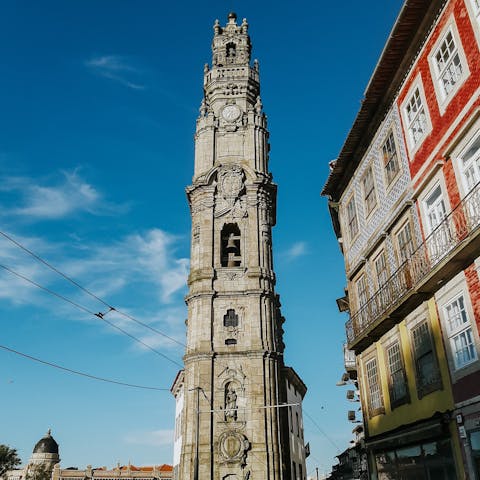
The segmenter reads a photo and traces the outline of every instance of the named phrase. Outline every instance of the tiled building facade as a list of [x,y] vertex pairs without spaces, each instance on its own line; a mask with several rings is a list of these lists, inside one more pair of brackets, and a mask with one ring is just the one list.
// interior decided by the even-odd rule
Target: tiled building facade
[[404,4],[365,93],[365,99],[337,160],[331,163],[331,171],[322,193],[328,196],[334,228],[344,253],[350,318],[346,325],[348,348],[355,351],[371,477],[380,479],[403,478],[461,478],[480,479],[480,363],[479,359],[480,289],[478,270],[480,251],[480,30],[478,0],[408,1]]

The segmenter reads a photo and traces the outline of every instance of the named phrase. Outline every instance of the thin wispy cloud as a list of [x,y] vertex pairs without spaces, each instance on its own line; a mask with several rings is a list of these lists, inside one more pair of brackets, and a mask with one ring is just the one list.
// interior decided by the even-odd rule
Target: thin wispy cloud
[[291,261],[296,259],[307,254],[308,250],[306,242],[301,241],[297,241],[299,242],[295,242],[285,253],[285,256],[287,260]]
[[75,277],[87,278],[91,288],[106,295],[111,295],[119,292],[124,288],[131,288],[133,284],[146,284],[150,285],[150,291],[155,292],[156,301],[162,304],[169,303],[173,295],[185,286],[188,273],[188,258],[177,258],[176,245],[180,238],[162,230],[155,228],[142,233],[136,233],[110,243],[91,245],[87,252],[84,243],[80,258],[70,259],[62,262],[62,268]]
[[95,56],[85,62],[85,66],[93,72],[103,77],[114,81],[124,86],[134,90],[143,90],[146,88],[144,84],[132,80],[132,77],[138,77],[141,73],[141,71],[128,62],[126,58],[119,55],[105,55],[101,56]]
[[[113,306],[173,338],[180,342],[184,342],[184,316],[182,296],[185,292],[188,260],[177,255],[178,237],[158,229],[152,229],[143,233],[138,233],[102,243],[92,243],[85,239],[81,242],[81,249],[72,244],[19,236],[11,232],[5,232],[48,261],[61,271]],[[109,312],[106,307],[66,281],[4,238],[0,237],[0,262],[35,282],[70,299],[94,312]],[[0,305],[15,307],[28,305],[47,311],[52,315],[77,321],[99,323],[97,318],[75,308],[5,270],[0,268]],[[178,344],[135,323],[113,310],[107,319],[154,348],[179,349]],[[105,323],[101,330],[108,334],[120,334]],[[143,347],[132,343],[132,348],[138,351],[148,351]]]
[[34,179],[27,177],[0,177],[0,191],[10,196],[16,206],[11,208],[5,205],[6,197],[0,204],[1,209],[0,216],[17,216],[30,221],[41,220],[52,220],[64,218],[76,212],[87,212],[93,214],[104,214],[111,215],[125,212],[129,207],[125,205],[115,205],[106,201],[100,191],[81,177],[75,170],[74,172],[62,172],[59,178],[44,180]]

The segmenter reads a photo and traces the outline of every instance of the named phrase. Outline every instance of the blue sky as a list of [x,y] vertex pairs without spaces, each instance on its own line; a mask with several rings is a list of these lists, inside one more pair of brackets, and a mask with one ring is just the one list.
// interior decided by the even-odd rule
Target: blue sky
[[[337,313],[335,299],[343,294],[343,262],[331,228],[325,200],[318,195],[328,173],[328,162],[336,157],[357,112],[366,85],[401,5],[400,1],[293,2],[215,1],[204,2],[112,1],[7,1],[2,2],[0,25],[1,84],[0,119],[0,228],[115,306],[184,342],[186,310],[183,301],[188,266],[190,217],[184,191],[193,173],[193,134],[202,92],[203,63],[210,62],[212,26],[216,17],[224,24],[229,10],[249,20],[254,56],[260,61],[263,102],[271,135],[271,170],[279,187],[277,225],[274,231],[274,258],[285,323],[286,360],[302,377],[309,388],[304,407],[330,439],[305,417],[305,434],[312,450],[307,469],[329,470],[336,454],[348,446],[353,426],[346,421],[347,402],[344,390],[335,386],[343,370],[341,350],[346,316]],[[0,442],[16,447],[26,461],[36,440],[50,428],[60,444],[63,466],[134,464],[171,463],[174,403],[170,393],[136,390],[75,377],[0,350]],[[1,344],[67,367],[126,382],[170,388],[178,367],[98,320],[0,270]],[[98,313],[105,308],[4,239],[0,238],[0,262]],[[110,320],[178,362],[183,348],[118,316],[110,315]]]

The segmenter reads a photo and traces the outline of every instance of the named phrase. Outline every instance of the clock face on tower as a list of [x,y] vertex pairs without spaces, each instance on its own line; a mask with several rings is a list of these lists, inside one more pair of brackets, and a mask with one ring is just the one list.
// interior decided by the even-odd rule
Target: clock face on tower
[[222,114],[223,118],[227,121],[232,122],[238,119],[241,113],[240,109],[237,105],[233,104],[232,105],[228,105],[223,108]]

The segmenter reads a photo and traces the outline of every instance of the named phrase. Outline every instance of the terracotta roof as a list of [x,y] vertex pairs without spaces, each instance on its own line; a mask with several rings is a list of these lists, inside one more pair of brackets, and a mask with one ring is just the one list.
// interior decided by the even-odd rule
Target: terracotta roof
[[336,161],[332,162],[332,167],[321,194],[329,196],[334,200],[338,200],[369,145],[383,118],[394,99],[419,50],[423,44],[434,21],[447,0],[406,0],[396,21],[366,89],[361,107],[344,144]]
[[133,465],[124,465],[120,467],[120,470],[124,471],[128,470],[133,471],[150,472],[156,469],[160,471],[172,471],[173,467],[169,465],[165,464],[164,464],[160,466],[142,466],[138,467]]

